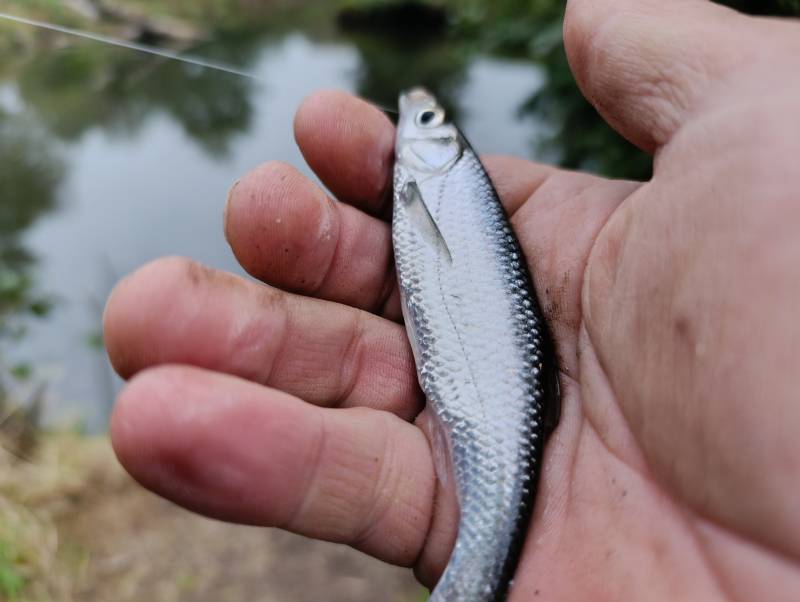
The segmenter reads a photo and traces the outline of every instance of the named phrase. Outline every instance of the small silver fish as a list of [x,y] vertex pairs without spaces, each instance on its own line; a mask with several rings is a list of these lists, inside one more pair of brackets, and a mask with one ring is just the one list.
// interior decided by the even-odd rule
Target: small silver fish
[[497,602],[507,597],[531,517],[545,440],[558,421],[559,401],[557,369],[553,347],[519,243],[480,160],[457,128],[447,121],[445,111],[427,90],[415,89],[401,95],[394,182],[393,240],[406,327],[412,344],[420,383],[435,421],[434,452],[440,481],[453,476],[460,506],[459,534],[447,568],[429,600],[433,602]]

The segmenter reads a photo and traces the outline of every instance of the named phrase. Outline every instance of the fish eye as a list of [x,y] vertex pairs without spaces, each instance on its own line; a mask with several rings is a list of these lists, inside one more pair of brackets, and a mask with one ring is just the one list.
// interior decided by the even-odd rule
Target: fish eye
[[417,125],[424,127],[437,127],[443,123],[444,119],[444,111],[438,107],[433,109],[427,109],[419,113],[417,117]]
[[420,123],[423,125],[427,125],[431,123],[435,118],[435,112],[428,110],[421,113],[420,118]]

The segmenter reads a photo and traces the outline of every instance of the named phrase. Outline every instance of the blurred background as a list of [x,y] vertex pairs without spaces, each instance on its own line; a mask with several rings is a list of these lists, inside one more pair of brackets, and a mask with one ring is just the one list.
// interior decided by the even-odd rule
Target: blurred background
[[[408,571],[390,568],[346,549],[277,532],[224,525],[193,516],[138,489],[117,467],[104,434],[111,405],[121,383],[108,365],[102,344],[101,319],[105,299],[118,279],[149,260],[168,254],[188,255],[214,267],[240,272],[222,235],[221,214],[228,187],[241,174],[267,159],[285,160],[306,171],[292,138],[292,118],[300,100],[317,88],[343,88],[391,109],[401,88],[422,84],[437,92],[479,152],[513,154],[616,177],[647,179],[651,160],[612,132],[580,95],[569,72],[561,37],[563,2],[556,0],[432,0],[428,2],[381,0],[0,0],[1,12],[226,65],[253,77],[228,73],[0,18],[0,600],[41,601],[359,601],[419,602],[427,598]],[[799,15],[800,0],[730,0],[725,4],[756,14]]]

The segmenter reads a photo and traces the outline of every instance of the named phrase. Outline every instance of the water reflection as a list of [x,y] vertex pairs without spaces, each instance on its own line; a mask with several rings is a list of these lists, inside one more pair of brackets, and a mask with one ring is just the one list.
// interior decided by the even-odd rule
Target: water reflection
[[[168,254],[189,255],[218,268],[240,271],[222,236],[221,213],[228,186],[241,174],[266,159],[280,159],[305,169],[293,141],[292,122],[295,109],[304,96],[319,88],[338,88],[362,93],[392,106],[399,88],[422,81],[450,100],[476,147],[486,152],[502,151],[528,155],[538,125],[533,119],[520,120],[517,109],[542,81],[541,70],[530,64],[462,55],[440,41],[417,48],[412,61],[403,47],[376,39],[348,39],[327,35],[320,42],[303,35],[285,31],[245,40],[227,55],[212,44],[203,52],[217,59],[248,66],[259,78],[257,82],[91,44],[75,44],[58,51],[35,55],[7,79],[0,101],[17,105],[19,118],[36,124],[45,147],[58,150],[66,168],[58,178],[46,175],[27,178],[50,191],[29,189],[24,196],[9,197],[17,211],[24,211],[22,198],[34,198],[41,208],[17,230],[17,240],[41,260],[35,271],[37,279],[58,295],[60,301],[47,321],[29,324],[29,335],[9,353],[18,360],[33,358],[39,375],[53,384],[52,419],[79,418],[91,429],[104,428],[107,409],[118,385],[103,356],[89,344],[98,333],[104,300],[116,280],[147,261]],[[42,162],[50,155],[34,144],[26,155]],[[9,186],[3,182],[0,186],[6,201]],[[502,88],[502,100],[491,92]],[[3,145],[14,138],[2,135]]]
[[[56,207],[56,193],[64,172],[63,164],[57,147],[52,145],[40,129],[24,115],[19,115],[0,109],[0,190],[2,194],[0,205],[0,337],[18,338],[23,332],[23,325],[19,319],[26,314],[43,315],[49,306],[47,300],[37,295],[30,272],[34,262],[33,254],[22,242],[23,233],[41,216]],[[6,100],[3,104],[8,108],[14,104]]]
[[420,37],[409,41],[390,36],[381,36],[365,34],[354,34],[349,37],[360,56],[360,64],[356,74],[355,87],[359,94],[383,106],[396,106],[397,94],[401,90],[420,85],[436,91],[440,101],[458,121],[459,116],[461,89],[465,81],[465,71],[475,58],[474,53],[462,44],[450,43],[445,44],[440,38]]
[[149,56],[122,49],[91,44],[81,44],[54,52],[39,54],[25,66],[18,79],[19,92],[28,109],[33,111],[54,136],[69,142],[76,141],[88,131],[98,127],[121,136],[134,136],[153,112],[164,112],[181,125],[190,137],[212,154],[223,154],[228,151],[228,142],[232,135],[245,130],[250,124],[253,112],[250,102],[252,81],[183,63]]

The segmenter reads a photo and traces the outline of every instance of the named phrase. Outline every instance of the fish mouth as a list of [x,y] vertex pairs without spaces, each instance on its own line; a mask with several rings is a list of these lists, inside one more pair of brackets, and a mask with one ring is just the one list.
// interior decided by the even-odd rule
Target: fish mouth
[[430,104],[436,104],[436,97],[426,88],[419,86],[405,91],[400,94],[399,103],[401,112],[410,106],[415,105],[419,105],[423,103]]

